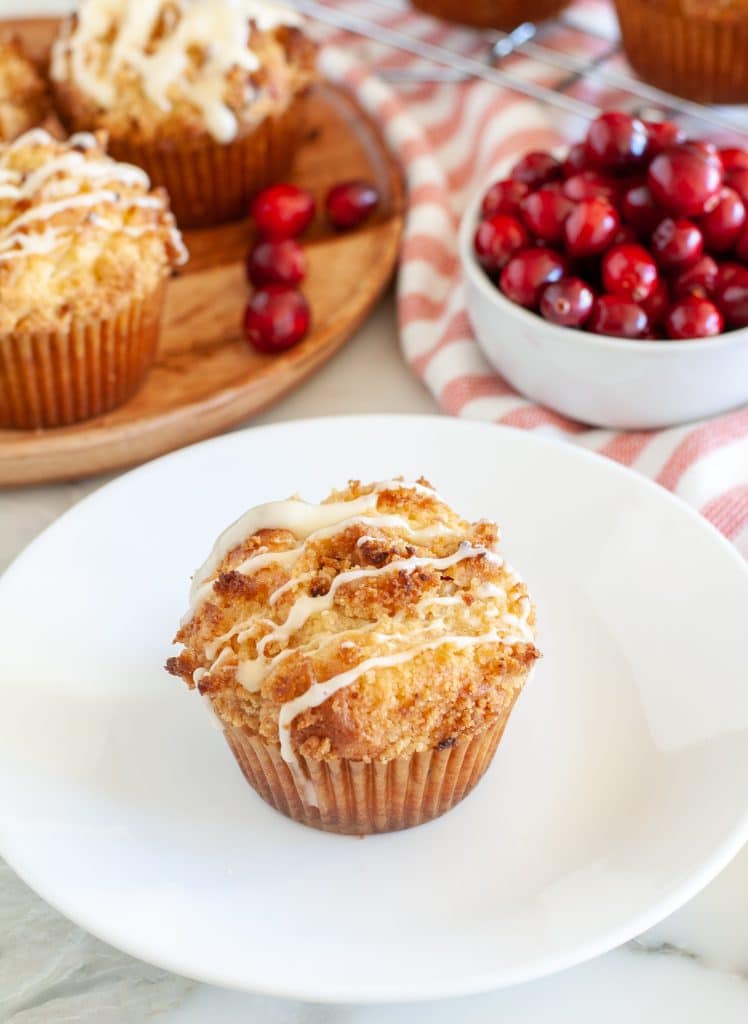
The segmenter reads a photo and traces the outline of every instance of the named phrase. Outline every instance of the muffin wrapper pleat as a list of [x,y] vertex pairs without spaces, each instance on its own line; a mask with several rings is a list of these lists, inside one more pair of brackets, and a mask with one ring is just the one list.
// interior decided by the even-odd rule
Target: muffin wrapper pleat
[[568,4],[569,0],[508,0],[428,0],[412,0],[412,5],[435,17],[470,25],[510,30],[525,22],[532,21],[540,21],[554,16]]
[[169,195],[171,207],[180,228],[208,227],[247,216],[251,198],[259,190],[281,178],[292,165],[294,156],[306,133],[305,98],[299,97],[281,113],[269,116],[230,143],[220,144],[208,136],[182,140],[161,140],[140,143],[120,138],[110,140],[109,151],[115,159],[138,165],[147,172],[153,185],[165,187]]
[[722,103],[748,102],[748,16],[700,16],[681,2],[654,4],[649,0],[615,0],[625,51],[632,66],[646,82],[694,101]]
[[105,319],[74,318],[66,330],[17,331],[0,334],[0,427],[30,429],[68,425],[97,416],[122,404],[135,393],[144,381],[157,348],[165,285],[163,280],[158,288],[143,299],[130,299],[116,314]]
[[[482,777],[493,757],[511,711],[511,706],[502,717],[480,733],[458,739],[453,745],[383,762],[366,762],[341,759],[321,761],[300,757],[301,779],[282,758],[279,749],[242,727],[224,725],[224,734],[248,782],[267,803],[295,821],[326,831],[348,834],[365,834],[395,831],[425,823],[447,812],[464,798]],[[313,785],[318,807],[308,802],[309,780]]]

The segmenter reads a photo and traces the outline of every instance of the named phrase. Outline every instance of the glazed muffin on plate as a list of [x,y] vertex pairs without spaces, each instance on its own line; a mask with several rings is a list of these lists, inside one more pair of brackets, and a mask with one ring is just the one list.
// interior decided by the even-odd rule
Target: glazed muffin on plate
[[556,16],[571,0],[468,0],[412,0],[412,5],[433,16],[468,25],[510,31],[525,22],[541,21]]
[[78,12],[64,21],[52,50],[51,77],[57,106],[69,130],[104,129],[108,134],[111,154],[145,168],[154,184],[166,186],[179,227],[208,226],[245,215],[252,194],[286,173],[305,135],[305,95],[314,79],[315,49],[294,13],[265,0],[82,0]]
[[359,834],[390,831],[420,824],[448,811],[472,789],[489,765],[516,701],[539,654],[535,646],[535,612],[524,584],[497,553],[498,527],[489,520],[470,524],[451,509],[424,479],[412,484],[392,480],[364,486],[354,481],[316,506],[295,498],[252,508],[220,536],[210,556],[193,578],[189,610],[175,639],[184,649],[166,667],[207,699],[248,782],[273,807],[299,822],[329,831]]
[[38,127],[0,147],[0,426],[22,428],[54,427],[93,417],[124,402],[142,383],[156,348],[165,282],[174,266],[187,258],[164,192],[150,189],[147,175],[139,168],[114,161],[105,154],[101,141],[85,132],[60,142]]
[[50,115],[50,103],[46,84],[32,62],[27,56],[19,39],[12,36],[0,36],[0,141],[10,141],[32,128],[41,125]]

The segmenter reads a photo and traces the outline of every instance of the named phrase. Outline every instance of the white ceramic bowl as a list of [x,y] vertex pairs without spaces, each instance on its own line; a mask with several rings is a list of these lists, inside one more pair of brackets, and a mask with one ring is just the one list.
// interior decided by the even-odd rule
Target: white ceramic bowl
[[560,327],[509,301],[488,279],[474,256],[473,241],[484,188],[469,206],[461,224],[459,246],[465,281],[468,313],[478,340],[488,359],[511,385],[531,399],[581,422],[617,429],[643,429],[658,428],[718,414],[748,402],[748,328],[730,332],[715,338],[684,341],[631,341]]

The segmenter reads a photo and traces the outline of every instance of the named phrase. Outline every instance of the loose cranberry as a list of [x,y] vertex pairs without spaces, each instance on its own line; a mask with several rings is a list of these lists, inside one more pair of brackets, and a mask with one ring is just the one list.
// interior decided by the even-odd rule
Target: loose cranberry
[[281,183],[266,188],[256,196],[252,204],[251,212],[259,232],[264,237],[276,239],[292,238],[301,234],[312,221],[315,211],[314,199],[309,192],[291,184]]
[[614,246],[606,252],[602,264],[602,277],[605,292],[641,303],[650,297],[656,288],[659,276],[657,265],[648,251],[639,245],[627,243]]
[[723,332],[724,322],[722,314],[715,304],[708,300],[692,295],[682,299],[672,306],[665,319],[664,324],[668,338],[676,340],[715,336]]
[[249,252],[246,263],[247,276],[252,284],[258,287],[268,284],[296,285],[305,278],[307,270],[306,257],[300,245],[294,239],[266,239],[258,242]]
[[714,295],[717,295],[727,284],[730,281],[746,269],[739,263],[726,261],[718,264],[717,275],[714,287]]
[[616,173],[632,169],[643,162],[648,146],[648,136],[646,127],[642,121],[625,113],[617,112],[606,112],[594,120],[589,128],[585,143],[587,160],[592,165]]
[[694,296],[701,298],[708,298],[714,295],[716,289],[718,276],[718,266],[715,260],[710,256],[705,254],[693,265],[682,271],[673,278],[672,285],[673,294],[679,298]]
[[729,172],[726,176],[726,184],[730,186],[740,197],[745,204],[748,205],[748,169],[738,168]]
[[530,191],[529,186],[522,182],[511,179],[506,179],[495,183],[489,188],[483,199],[481,211],[483,218],[487,219],[500,214],[519,216],[520,212],[520,202]]
[[571,177],[587,168],[586,148],[583,142],[571,146],[563,163],[562,167],[563,177],[567,178]]
[[612,240],[612,245],[618,245],[626,243],[638,243],[638,236],[636,231],[628,224],[621,224]]
[[651,295],[645,300],[641,304],[649,320],[650,326],[660,324],[669,309],[670,303],[670,295],[666,282],[661,278],[659,278],[657,285]]
[[557,281],[549,284],[543,290],[540,303],[540,311],[544,318],[558,325],[570,327],[582,327],[590,316],[595,297],[594,293],[587,283],[578,277],[564,277]]
[[705,140],[687,139],[681,146],[681,148],[704,157],[724,174],[724,167],[721,160],[717,146],[712,142]]
[[298,343],[307,333],[310,323],[310,311],[306,299],[299,291],[287,286],[274,284],[255,291],[246,307],[244,317],[244,331],[247,341],[257,350],[264,353],[276,353],[287,349]]
[[480,223],[475,233],[474,246],[477,257],[484,269],[490,274],[496,274],[508,263],[512,255],[529,244],[529,236],[525,228],[519,220],[510,216],[500,214]]
[[655,157],[649,166],[647,181],[655,200],[675,214],[686,216],[697,216],[704,213],[709,201],[717,195],[722,184],[722,169],[705,154],[688,147],[688,143],[667,150]]
[[671,121],[654,122],[645,120],[649,141],[648,156],[653,157],[663,151],[686,141],[686,133],[680,126]]
[[734,247],[738,241],[746,220],[746,208],[738,193],[726,185],[721,189],[717,202],[698,222],[703,235],[706,248],[715,253],[725,253]]
[[748,326],[748,269],[742,268],[717,287],[716,302],[721,310],[728,325],[733,328],[739,328]]
[[654,231],[651,238],[652,250],[660,266],[668,270],[680,270],[692,265],[701,257],[703,250],[703,236],[698,227],[690,220],[665,218]]
[[533,190],[561,176],[562,170],[560,162],[551,154],[544,151],[533,151],[524,155],[513,168],[510,175],[512,179],[525,183]]
[[587,327],[591,332],[606,335],[634,339],[642,338],[649,329],[649,322],[646,314],[642,307],[633,301],[616,296],[604,295],[596,299]]
[[662,218],[661,208],[656,204],[649,188],[645,183],[627,188],[622,194],[620,207],[623,218],[638,231],[643,234],[650,234]]
[[588,199],[603,198],[612,203],[616,201],[618,193],[617,183],[612,179],[592,170],[586,170],[570,177],[566,180],[563,187],[564,193],[569,199],[577,202]]
[[735,250],[737,257],[748,264],[748,223],[746,223],[739,237]]
[[566,219],[564,226],[564,235],[567,250],[574,256],[582,258],[603,252],[611,243],[620,225],[620,219],[615,209],[604,199],[589,199],[578,203]]
[[561,256],[550,248],[539,247],[523,250],[512,258],[501,273],[500,288],[508,298],[517,303],[528,308],[536,308],[540,300],[541,292],[545,286],[560,279],[565,274],[565,263]]
[[535,238],[550,244],[560,243],[563,238],[563,226],[566,218],[573,209],[573,204],[559,189],[549,186],[545,186],[525,197],[521,203],[521,213],[526,226]]
[[726,174],[736,170],[748,170],[748,151],[739,148],[730,147],[719,150],[719,154]]
[[354,229],[364,222],[379,204],[380,198],[379,193],[373,185],[360,179],[341,183],[330,190],[326,198],[326,208],[328,219],[336,230],[343,231]]

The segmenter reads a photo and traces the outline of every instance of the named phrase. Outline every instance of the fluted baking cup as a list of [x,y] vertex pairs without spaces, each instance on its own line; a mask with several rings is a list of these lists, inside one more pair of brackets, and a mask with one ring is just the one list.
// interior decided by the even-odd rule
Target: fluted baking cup
[[15,331],[0,335],[0,427],[30,429],[68,425],[94,417],[119,406],[135,393],[144,381],[156,351],[165,286],[164,282],[144,299],[128,299],[116,314],[105,319],[74,318],[66,330]]

